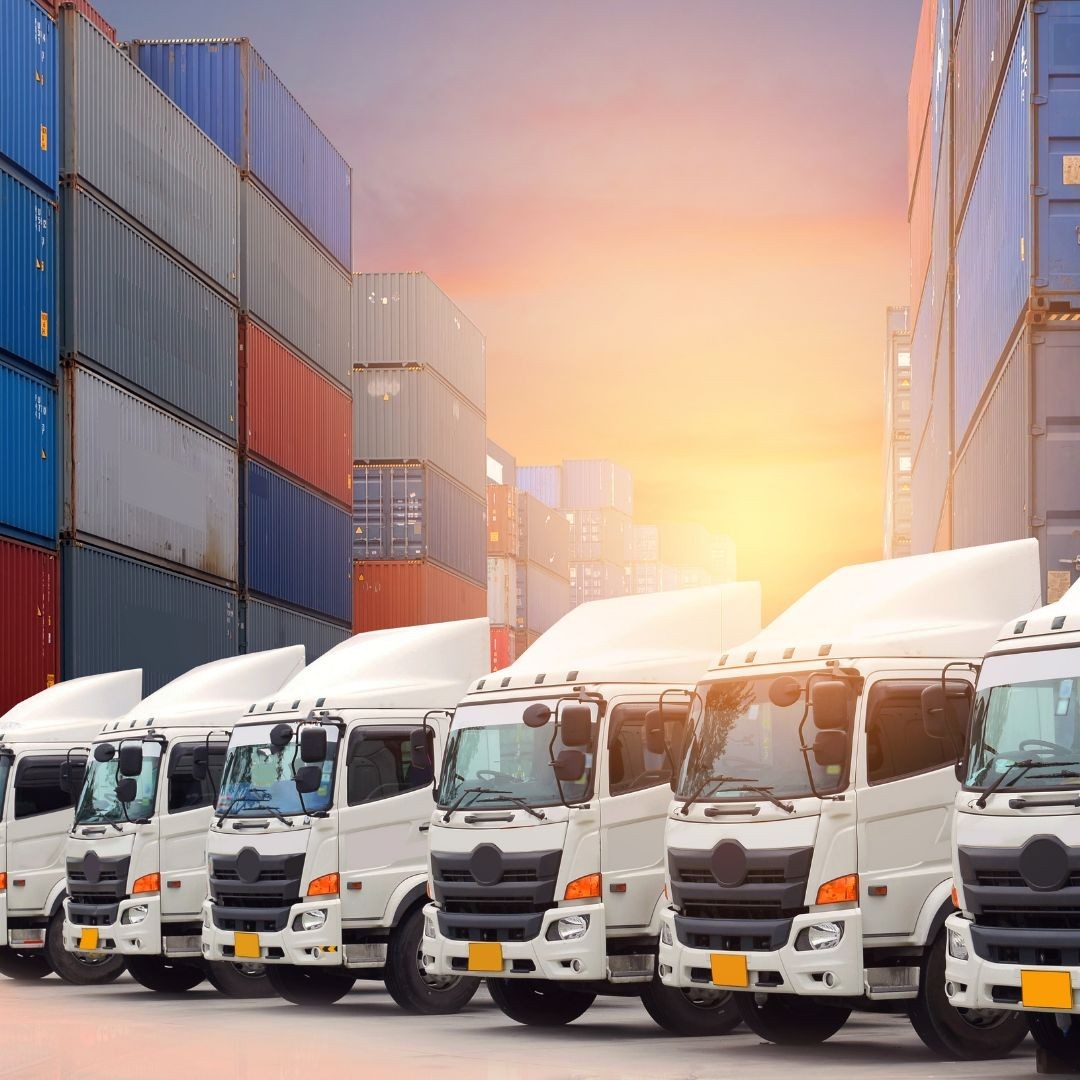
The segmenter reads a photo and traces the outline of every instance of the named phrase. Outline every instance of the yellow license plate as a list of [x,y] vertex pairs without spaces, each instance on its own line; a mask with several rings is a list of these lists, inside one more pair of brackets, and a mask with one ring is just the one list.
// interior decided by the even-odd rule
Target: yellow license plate
[[261,958],[259,935],[255,933],[235,932],[234,937],[234,956],[243,959],[257,959]]
[[1072,1008],[1073,1000],[1070,972],[1065,971],[1021,970],[1022,1005],[1026,1008],[1040,1008],[1060,1010],[1068,1010]]
[[736,988],[747,988],[749,984],[747,961],[745,955],[733,954],[711,954],[711,977],[714,985]]
[[97,928],[83,928],[80,935],[79,946],[79,950],[96,950],[99,946],[99,932]]
[[468,970],[476,972],[501,973],[503,966],[502,948],[500,943],[469,943]]

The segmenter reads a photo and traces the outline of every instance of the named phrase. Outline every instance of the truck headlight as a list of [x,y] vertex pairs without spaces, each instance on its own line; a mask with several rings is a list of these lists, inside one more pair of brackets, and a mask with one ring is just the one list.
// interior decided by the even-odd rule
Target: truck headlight
[[801,931],[796,940],[796,950],[801,951],[822,951],[836,947],[842,939],[844,931],[844,923],[830,922],[824,922],[809,926]]
[[947,933],[948,941],[948,953],[952,957],[959,960],[965,961],[969,959],[969,955],[965,940],[962,934],[948,927]]
[[323,909],[316,909],[303,912],[294,919],[293,931],[316,931],[321,929],[325,926],[327,919],[327,911]]
[[148,905],[143,904],[139,904],[126,909],[122,916],[121,921],[123,924],[134,925],[142,923],[148,917],[149,911]]
[[424,937],[433,939],[436,938],[436,930],[433,921],[429,918],[425,917],[424,928]]
[[662,944],[669,946],[673,946],[673,939],[670,926],[666,921],[661,921],[660,939]]
[[572,915],[559,919],[550,925],[546,936],[550,940],[572,941],[579,939],[585,935],[589,926],[589,915]]

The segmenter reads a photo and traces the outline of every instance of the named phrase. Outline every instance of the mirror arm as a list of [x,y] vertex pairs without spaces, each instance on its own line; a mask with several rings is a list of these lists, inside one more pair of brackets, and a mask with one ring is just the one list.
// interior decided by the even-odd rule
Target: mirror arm
[[300,790],[300,786],[297,782],[296,771],[296,760],[299,749],[299,745],[300,739],[298,730],[296,738],[292,740],[294,748],[294,752],[291,761],[291,767],[293,775],[293,782],[297,789],[297,794],[301,805],[302,811],[305,816],[309,816],[304,797],[304,793]]
[[[976,682],[982,665],[966,661],[950,661],[943,666],[941,676],[943,718],[958,764],[964,759],[966,749],[967,733],[966,731],[963,743],[958,747],[955,735],[949,722],[948,703],[947,674],[950,668],[962,668],[972,672]],[[974,681],[971,688],[974,699]]]
[[[798,735],[808,781],[812,794],[817,798],[821,799],[825,797],[818,789],[815,781],[809,755],[814,747],[806,745],[804,734],[805,726],[809,718],[811,705],[811,685],[815,677],[830,678],[836,678],[835,673],[831,670],[810,672],[804,689],[805,699],[804,713],[798,728]],[[848,752],[850,757],[850,744]]]
[[565,795],[561,780],[558,774],[554,752],[554,744],[559,732],[559,726],[557,720],[553,727],[548,749],[549,764],[552,769],[553,777],[558,788],[560,801],[562,805],[569,807]]
[[665,697],[669,695],[680,695],[688,698],[688,707],[687,719],[689,719],[689,704],[697,692],[676,688],[668,688],[660,693],[658,709],[660,716],[660,723],[664,746],[664,752],[673,777],[676,771],[676,767],[666,735],[663,711]]

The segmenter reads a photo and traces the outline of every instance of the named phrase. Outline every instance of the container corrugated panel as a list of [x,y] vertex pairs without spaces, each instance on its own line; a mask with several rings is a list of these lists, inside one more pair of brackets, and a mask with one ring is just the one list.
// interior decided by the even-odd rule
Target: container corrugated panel
[[241,265],[241,309],[254,315],[296,351],[342,385],[348,388],[351,363],[351,278],[340,270],[289,217],[276,207],[264,193],[248,181],[241,184],[243,247]]
[[246,505],[245,524],[244,583],[249,591],[347,624],[351,607],[350,513],[251,460],[245,468]]
[[910,348],[911,405],[910,428],[916,437],[923,430],[929,416],[935,352],[935,338],[930,299],[931,283],[928,278],[924,285],[923,297],[920,306],[923,316],[915,323]]
[[0,652],[4,659],[0,667],[0,716],[20,701],[54,684],[59,677],[58,632],[58,559],[55,552],[0,539],[0,623]]
[[362,560],[387,559],[428,559],[480,584],[485,580],[486,536],[486,509],[483,501],[430,467],[396,465],[392,466],[357,466],[354,472],[353,557]]
[[347,271],[351,269],[351,168],[246,38],[212,40],[135,41],[128,47],[135,62],[241,169],[251,172],[269,192]]
[[136,667],[142,668],[144,691],[147,695],[195,666],[237,653],[238,627],[236,592],[91,546],[66,542],[61,545],[62,676],[66,679]]
[[492,671],[502,670],[510,665],[517,657],[517,634],[510,626],[493,626],[490,631],[491,655],[490,667]]
[[0,350],[50,373],[55,373],[57,361],[57,238],[54,206],[6,171],[0,170]]
[[514,488],[507,484],[489,483],[487,487],[487,552],[489,556],[499,555],[517,557],[519,551],[520,541],[518,510],[518,494]]
[[916,176],[915,185],[909,210],[909,261],[911,317],[913,324],[917,326],[931,255],[933,194],[931,180],[930,157],[924,150]]
[[358,562],[354,564],[354,632],[484,617],[486,612],[486,589],[429,562]]
[[118,376],[120,380],[234,441],[237,436],[236,307],[84,190],[63,185],[64,307],[61,347],[65,355],[76,355]]
[[487,443],[487,473],[489,482],[516,486],[516,460],[513,455],[497,444],[489,439]]
[[524,466],[518,465],[516,473],[516,482],[518,489],[531,495],[552,509],[558,509],[563,505],[561,496],[562,484],[562,470],[560,465],[540,465]]
[[119,50],[96,28],[72,8],[61,10],[63,128],[62,171],[83,177],[93,187],[229,293],[236,294],[239,250],[238,175],[233,163]]
[[34,542],[55,545],[57,534],[58,429],[57,396],[53,386],[0,363],[0,531]]
[[352,410],[349,394],[295,355],[259,326],[245,319],[241,321],[240,356],[243,385],[241,420],[245,451],[274,465],[346,506],[352,505]]
[[658,525],[643,525],[635,524],[633,528],[633,561],[645,563],[658,561],[660,557],[660,531]]
[[365,462],[388,462],[405,461],[430,462],[481,499],[486,493],[486,438],[484,417],[428,368],[402,368],[398,369],[364,369],[353,372],[353,427],[355,460]]
[[1031,81],[1026,28],[1020,30],[985,149],[957,239],[955,259],[955,338],[956,432],[964,433],[982,394],[1025,307],[1030,288],[1031,262],[1034,253],[1029,224],[1028,170],[1030,161],[1028,126]]
[[630,569],[629,581],[630,592],[636,595],[670,591],[678,587],[678,572],[676,568],[653,562],[634,563]]
[[946,102],[950,78],[950,59],[952,43],[952,24],[951,9],[953,0],[937,0],[935,14],[934,68],[931,101],[931,116],[930,121],[932,138],[931,161],[931,174],[937,175],[943,146],[947,146],[947,133],[945,129],[947,106]]
[[948,328],[947,319],[932,372],[930,412],[923,430],[913,433],[914,452],[911,477],[912,519],[912,553],[924,553],[935,550],[935,542],[943,512],[951,467],[951,436],[950,383],[947,346]]
[[65,455],[64,499],[66,536],[92,537],[231,582],[237,581],[238,467],[236,449],[81,367],[66,371],[70,456]]
[[[948,287],[952,234],[950,172],[947,155],[940,163],[935,186],[932,219],[932,239],[928,280],[930,284],[930,309],[932,334],[937,335],[948,303]],[[951,122],[947,113],[944,119],[946,144],[951,134]]]
[[542,634],[570,610],[569,577],[555,574],[540,566],[530,563],[518,562],[517,567],[517,591],[516,628]]
[[487,560],[487,612],[489,621],[494,625],[515,625],[517,616],[517,563],[514,558],[506,556],[489,556]]
[[245,651],[249,653],[300,644],[305,646],[306,662],[310,663],[350,636],[348,628],[293,610],[254,599],[243,601],[242,616]]
[[486,360],[484,336],[449,297],[423,272],[402,273],[365,273],[356,275],[354,281],[354,363],[361,365],[425,365],[435,370],[463,397],[484,412],[486,400]]
[[572,607],[585,602],[625,595],[629,592],[624,566],[605,562],[589,561],[587,562],[572,562],[570,566],[570,585],[569,594]]
[[603,561],[617,563],[629,563],[632,559],[633,527],[629,516],[611,508],[603,509],[567,510],[566,515],[570,525],[569,544],[569,561]]
[[71,7],[93,24],[111,42],[115,44],[117,40],[116,28],[105,19],[103,15],[87,0],[63,0],[58,4],[53,6],[53,14],[58,16],[59,7]]
[[934,78],[934,65],[936,30],[935,19],[938,0],[923,0],[917,30],[908,90],[907,153],[908,175],[907,191],[910,198],[914,185],[924,133],[928,118]]
[[541,566],[563,578],[567,578],[569,573],[571,526],[565,515],[549,507],[526,492],[518,492],[519,549],[518,554],[521,559]]
[[58,90],[57,39],[55,23],[31,0],[5,0],[0,35],[0,98],[4,117],[0,125],[0,155],[49,192],[56,192],[58,177]]
[[596,459],[564,460],[562,467],[561,497],[563,508],[590,509],[613,508],[623,514],[633,515],[633,485],[632,474],[625,468],[610,461]]

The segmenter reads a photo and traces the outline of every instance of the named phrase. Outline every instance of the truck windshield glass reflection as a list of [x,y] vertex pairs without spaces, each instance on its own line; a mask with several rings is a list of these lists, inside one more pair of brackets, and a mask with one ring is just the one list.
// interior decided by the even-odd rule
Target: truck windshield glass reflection
[[104,763],[90,756],[88,774],[80,796],[75,820],[77,824],[120,823],[129,819],[133,821],[150,819],[153,814],[162,750],[159,742],[143,742],[143,768],[136,779],[136,797],[129,803],[122,803],[117,795],[118,755]]

